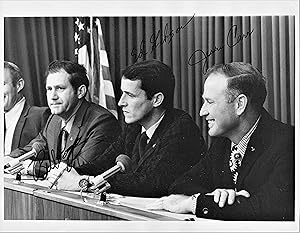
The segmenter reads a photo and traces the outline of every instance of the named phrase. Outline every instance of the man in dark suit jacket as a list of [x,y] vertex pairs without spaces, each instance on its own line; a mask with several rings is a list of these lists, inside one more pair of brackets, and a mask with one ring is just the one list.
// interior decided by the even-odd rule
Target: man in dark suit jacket
[[[124,114],[126,124],[120,137],[106,150],[104,154],[96,158],[90,164],[86,164],[86,170],[91,170],[85,174],[97,176],[114,165],[115,158],[120,154],[126,154],[132,159],[132,167],[124,174],[117,174],[109,180],[111,187],[110,192],[126,195],[150,197],[155,197],[166,195],[170,185],[177,178],[199,161],[206,149],[205,143],[202,137],[199,129],[188,114],[181,110],[173,109],[173,98],[175,81],[173,73],[167,65],[155,60],[150,60],[134,64],[125,70],[121,81],[121,88],[123,93],[119,101],[119,105],[122,109]],[[88,176],[78,176],[73,171],[63,173],[57,184],[57,189],[64,189],[71,188],[68,183],[73,182],[73,189],[80,189],[78,184],[80,180],[88,178]],[[145,134],[147,135],[145,149],[141,148],[140,143],[141,139]]]
[[4,140],[5,142],[5,153],[6,155],[15,149],[19,147],[23,147],[28,144],[31,140],[37,136],[44,126],[50,114],[50,109],[46,107],[31,106],[27,103],[25,98],[22,92],[24,88],[25,82],[21,71],[18,66],[11,62],[4,61],[4,92],[5,132]]
[[195,166],[183,176],[175,181],[170,190],[173,195],[162,198],[148,207],[152,209],[163,209],[180,213],[193,212],[198,217],[228,220],[294,220],[294,212],[294,128],[273,119],[262,106],[266,96],[265,78],[253,67],[249,64],[235,62],[228,64],[215,66],[208,70],[204,87],[204,103],[199,114],[207,118],[209,130],[209,135],[214,137],[212,143],[206,156]]
[[86,71],[83,66],[67,61],[55,61],[49,65],[49,69],[46,82],[47,96],[47,101],[52,113],[48,120],[42,133],[40,134],[25,147],[14,151],[9,155],[14,158],[19,157],[26,152],[30,151],[35,143],[41,145],[42,150],[36,155],[35,172],[35,176],[42,176],[62,162],[75,169],[78,173],[83,174],[94,171],[82,169],[83,165],[88,164],[101,154],[115,139],[121,131],[121,127],[116,119],[110,112],[99,105],[87,102],[85,99],[89,82],[86,75]]
[[25,102],[25,104],[20,117],[18,121],[14,132],[11,150],[15,150],[16,148],[20,148],[25,146],[34,138],[35,138],[45,125],[47,120],[51,113],[49,108],[47,107],[43,107],[31,106]]

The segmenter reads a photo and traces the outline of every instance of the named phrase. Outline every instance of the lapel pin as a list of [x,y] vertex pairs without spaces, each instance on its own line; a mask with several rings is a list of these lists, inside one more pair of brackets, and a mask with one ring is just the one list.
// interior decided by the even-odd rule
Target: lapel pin
[[155,148],[156,146],[156,144],[154,144],[153,143],[152,148]]
[[73,137],[70,137],[70,141],[73,141]]
[[255,149],[252,145],[251,148],[250,148],[253,153],[255,150]]

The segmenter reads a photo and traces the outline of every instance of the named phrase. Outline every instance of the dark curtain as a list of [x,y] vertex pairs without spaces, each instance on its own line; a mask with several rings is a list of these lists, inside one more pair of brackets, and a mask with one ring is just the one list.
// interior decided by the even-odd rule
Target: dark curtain
[[[203,131],[203,136],[207,139],[207,133],[206,122],[199,117],[199,111],[202,104],[203,75],[208,67],[218,63],[237,61],[249,62],[262,71],[267,80],[268,95],[264,107],[277,119],[290,124],[295,125],[295,16],[254,16],[232,17],[196,17],[191,15],[186,17],[102,17],[101,20],[105,45],[108,55],[111,75],[114,83],[116,97],[117,101],[120,96],[120,89],[121,71],[127,66],[137,61],[152,58],[159,59],[172,67],[176,78],[175,97],[174,106],[185,110],[190,114]],[[5,60],[9,60],[18,64],[24,73],[26,84],[26,96],[33,105],[46,105],[44,82],[44,72],[49,62],[55,59],[63,59],[74,60],[74,37],[73,18],[5,18]]]
[[24,18],[10,17],[4,19],[5,45],[4,44],[5,51],[4,56],[5,60],[13,62],[19,66],[23,73],[25,84],[24,94],[30,104],[40,106],[47,106],[45,87],[45,71],[50,62],[57,59],[62,59],[75,60],[73,36],[74,35],[73,18],[59,18],[33,17]]
[[202,103],[203,75],[208,68],[215,64],[236,61],[248,62],[259,69],[267,79],[267,85],[268,95],[264,106],[272,116],[281,121],[294,125],[295,119],[295,16],[289,16],[207,17],[190,17],[120,17],[100,18],[104,26],[104,35],[110,62],[112,76],[115,77],[116,94],[117,100],[120,96],[120,72],[128,65],[141,60],[152,58],[159,59],[172,67],[176,78],[175,97],[174,106],[190,113],[193,118],[203,131],[203,136],[208,139],[206,121],[200,118],[199,113]]

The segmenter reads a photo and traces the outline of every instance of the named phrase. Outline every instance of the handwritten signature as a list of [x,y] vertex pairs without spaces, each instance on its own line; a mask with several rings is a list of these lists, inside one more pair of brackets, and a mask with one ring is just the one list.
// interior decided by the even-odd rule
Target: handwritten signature
[[[195,50],[191,55],[188,60],[188,64],[191,66],[195,65],[203,61],[202,66],[202,70],[203,74],[205,74],[208,68],[208,61],[209,57],[219,51],[224,50],[225,46],[227,45],[230,48],[232,48],[242,41],[246,38],[250,37],[254,30],[249,31],[244,34],[243,33],[239,34],[237,33],[238,27],[237,25],[233,25],[228,32],[227,36],[226,41],[226,45],[225,45],[217,47],[217,46],[207,51],[204,51],[200,49]],[[231,39],[230,35],[234,35],[233,36],[232,42]],[[196,56],[201,58],[196,60]],[[195,60],[194,62],[192,61]]]
[[77,139],[72,146],[71,146],[66,150],[61,153],[61,158],[58,158],[55,153],[53,149],[50,152],[48,156],[48,151],[43,151],[39,152],[44,154],[38,156],[40,159],[34,162],[33,168],[34,167],[33,177],[35,180],[42,179],[40,178],[45,179],[50,171],[55,168],[59,168],[59,165],[61,161],[63,161],[67,163],[67,167],[66,171],[70,171],[74,166],[76,162],[77,161],[75,161],[78,156],[74,157],[74,149],[84,143],[86,143],[87,139],[82,141],[79,144],[78,142],[82,139],[78,138]]
[[146,49],[147,43],[145,39],[141,40],[140,44],[139,49],[133,48],[131,52],[131,56],[135,57],[134,61],[136,61],[140,58],[141,58],[147,54],[151,54],[158,48],[165,44],[170,44],[175,35],[180,33],[183,29],[187,27],[189,23],[193,21],[195,17],[195,13],[184,25],[181,25],[176,28],[176,30],[171,29],[169,25],[169,23],[166,23],[163,30],[159,29],[156,33],[151,34],[150,38],[149,39],[150,45],[148,49]]

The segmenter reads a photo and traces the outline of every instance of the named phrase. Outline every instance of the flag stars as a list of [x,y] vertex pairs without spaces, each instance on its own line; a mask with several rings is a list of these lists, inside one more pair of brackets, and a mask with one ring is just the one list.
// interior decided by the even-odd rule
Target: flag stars
[[74,37],[76,43],[80,38],[79,35],[76,31]]
[[80,22],[79,23],[78,27],[79,31],[84,30],[84,23]]
[[87,33],[91,33],[91,28],[89,27],[87,27]]
[[77,27],[80,21],[79,18],[76,18],[75,25],[76,23]]

